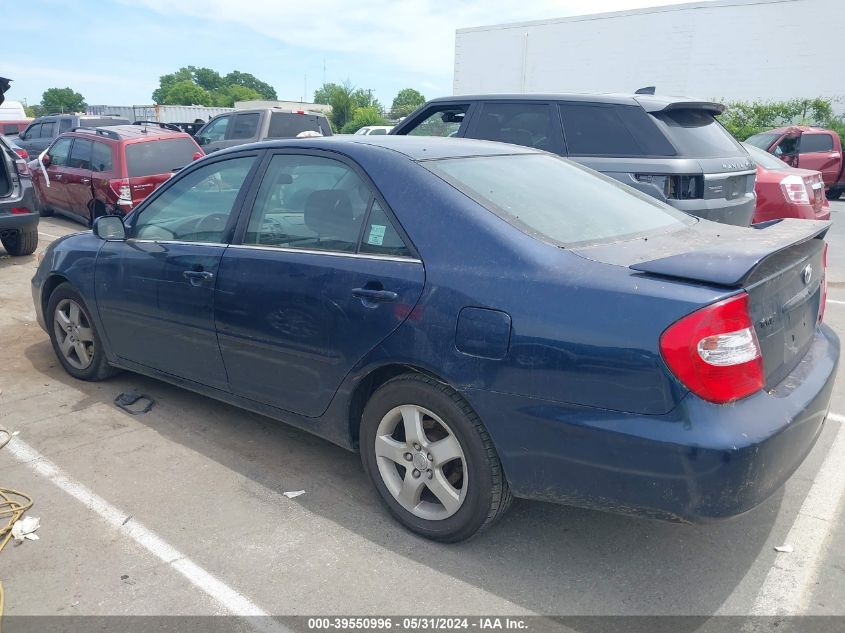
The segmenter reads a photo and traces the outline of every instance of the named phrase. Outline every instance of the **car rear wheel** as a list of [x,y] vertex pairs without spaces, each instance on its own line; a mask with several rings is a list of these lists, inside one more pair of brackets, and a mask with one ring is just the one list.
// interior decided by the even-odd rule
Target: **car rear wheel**
[[38,243],[38,233],[37,229],[26,230],[18,231],[0,238],[5,249],[11,256],[23,256],[32,254],[36,250]]
[[409,373],[392,379],[376,391],[366,405],[362,419],[360,437],[361,454],[364,467],[387,508],[404,526],[425,537],[444,542],[455,542],[467,539],[498,520],[510,505],[512,497],[493,443],[481,421],[468,404],[455,390],[427,376]]
[[56,288],[49,298],[46,315],[49,333],[54,351],[64,369],[73,377],[81,380],[92,381],[102,380],[117,372],[108,364],[99,335],[90,317],[90,313],[78,292],[68,283],[63,283]]

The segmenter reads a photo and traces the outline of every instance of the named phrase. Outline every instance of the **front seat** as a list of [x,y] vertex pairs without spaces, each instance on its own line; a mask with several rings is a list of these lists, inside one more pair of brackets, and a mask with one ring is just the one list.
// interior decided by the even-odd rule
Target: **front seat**
[[306,200],[304,211],[304,221],[307,227],[317,235],[317,244],[319,248],[328,250],[349,251],[354,251],[357,244],[359,228],[355,219],[350,197],[346,191],[331,189],[313,191]]

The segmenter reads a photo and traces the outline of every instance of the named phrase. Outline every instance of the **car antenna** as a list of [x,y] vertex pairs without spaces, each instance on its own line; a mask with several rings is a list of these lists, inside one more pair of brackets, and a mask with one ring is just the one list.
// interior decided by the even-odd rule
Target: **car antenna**
[[656,86],[648,86],[639,89],[635,91],[635,94],[648,95],[654,95],[656,91]]

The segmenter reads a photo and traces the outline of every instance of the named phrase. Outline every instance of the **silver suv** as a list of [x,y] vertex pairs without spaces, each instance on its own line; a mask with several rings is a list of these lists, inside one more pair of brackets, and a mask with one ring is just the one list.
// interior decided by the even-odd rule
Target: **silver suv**
[[721,104],[676,97],[637,94],[633,95],[521,95],[460,96],[434,99],[410,115],[392,130],[390,134],[452,136],[491,140],[538,148],[564,156],[616,179],[690,214],[723,223],[745,226],[750,224],[756,204],[754,189],[756,175],[755,164],[743,148],[714,118],[725,109]]

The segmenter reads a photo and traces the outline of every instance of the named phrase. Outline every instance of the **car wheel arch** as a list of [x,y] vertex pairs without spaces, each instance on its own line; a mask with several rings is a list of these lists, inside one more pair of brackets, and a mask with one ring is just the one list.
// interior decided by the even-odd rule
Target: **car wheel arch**
[[71,283],[69,279],[62,275],[57,273],[52,273],[45,281],[42,286],[41,300],[42,312],[45,316],[45,321],[47,317],[47,308],[50,298],[50,297],[58,286],[64,283]]

